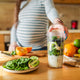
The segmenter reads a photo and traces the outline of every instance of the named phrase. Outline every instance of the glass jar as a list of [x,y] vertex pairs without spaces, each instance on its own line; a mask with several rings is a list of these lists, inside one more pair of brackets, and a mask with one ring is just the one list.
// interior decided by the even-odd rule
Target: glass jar
[[58,30],[52,30],[52,32],[49,32],[48,37],[48,44],[47,42],[48,50],[48,62],[50,67],[59,68],[61,68],[63,63],[63,45],[64,39],[62,37],[62,32]]

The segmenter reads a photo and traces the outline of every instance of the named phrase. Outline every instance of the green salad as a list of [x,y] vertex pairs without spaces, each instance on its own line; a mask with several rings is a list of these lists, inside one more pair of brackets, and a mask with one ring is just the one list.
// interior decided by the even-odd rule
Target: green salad
[[4,68],[11,70],[18,70],[16,71],[31,69],[29,68],[33,68],[39,65],[39,61],[38,57],[34,56],[33,56],[29,58],[24,58],[22,57],[19,59],[12,60],[7,62],[7,63],[3,65],[3,69]]
[[63,45],[64,39],[62,38],[58,38],[57,36],[53,36],[52,38],[48,43],[48,51],[49,55],[55,55],[56,56],[63,55]]

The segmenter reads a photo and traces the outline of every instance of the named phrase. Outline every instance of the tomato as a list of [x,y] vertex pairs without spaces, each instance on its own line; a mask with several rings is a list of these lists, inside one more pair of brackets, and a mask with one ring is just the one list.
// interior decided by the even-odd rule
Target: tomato
[[25,48],[20,47],[16,47],[16,54],[20,56],[23,56],[27,54],[28,53],[27,50],[23,49]]

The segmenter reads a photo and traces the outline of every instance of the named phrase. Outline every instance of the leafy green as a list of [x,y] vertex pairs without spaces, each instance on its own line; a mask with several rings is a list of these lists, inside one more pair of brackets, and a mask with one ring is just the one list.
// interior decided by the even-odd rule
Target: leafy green
[[53,36],[52,39],[52,40],[56,40],[57,38],[57,36]]
[[22,57],[19,59],[12,60],[7,62],[6,65],[2,66],[5,68],[12,70],[24,70],[29,69],[28,64],[28,60],[29,62],[30,58],[22,58]]
[[11,55],[16,55],[16,51],[12,51]]
[[60,54],[60,50],[54,49],[51,51],[49,51],[49,54],[52,55],[59,56]]
[[[30,68],[28,64],[29,64],[31,60],[33,60],[31,61],[36,63],[33,63],[35,68],[38,64],[39,65],[38,61],[39,63],[38,57],[33,56],[37,59],[25,58],[21,57],[21,58],[9,61],[4,65],[3,66],[3,67],[8,69],[11,70],[18,70],[16,71],[22,70],[26,70]],[[35,61],[36,59],[36,62]]]

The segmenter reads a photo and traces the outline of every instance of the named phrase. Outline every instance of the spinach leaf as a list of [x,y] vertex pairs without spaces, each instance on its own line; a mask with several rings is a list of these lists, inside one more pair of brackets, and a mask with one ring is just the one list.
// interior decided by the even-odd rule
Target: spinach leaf
[[51,50],[53,51],[49,51],[49,54],[52,55],[59,56],[60,55],[60,51],[56,49]]
[[[21,58],[9,61],[3,67],[9,69],[9,70],[17,70],[18,72],[19,70],[26,70],[30,68],[28,64],[30,60],[32,60],[33,62],[35,62],[35,66],[37,66],[40,63],[38,62],[39,61],[37,57],[34,56],[30,58],[23,58],[22,56]],[[33,58],[35,58],[34,60]],[[32,59],[31,59],[32,58]],[[37,60],[37,61],[36,60]],[[35,61],[36,61],[36,62]]]
[[29,62],[30,58],[22,58],[22,57],[19,59],[12,60],[7,62],[6,65],[2,66],[5,68],[12,70],[22,70],[29,69],[28,64],[28,60]]
[[12,51],[11,55],[16,55],[16,51]]

